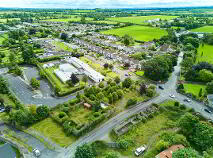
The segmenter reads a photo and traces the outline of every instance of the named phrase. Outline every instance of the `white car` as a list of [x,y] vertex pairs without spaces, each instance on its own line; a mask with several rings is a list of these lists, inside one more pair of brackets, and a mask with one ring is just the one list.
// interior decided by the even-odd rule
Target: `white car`
[[169,96],[172,98],[175,98],[175,95],[170,94]]
[[145,152],[147,148],[147,146],[145,145],[142,146],[136,149],[135,154],[137,156],[138,156]]
[[34,150],[33,148],[33,154],[37,157],[39,157],[41,154],[39,150],[35,148]]

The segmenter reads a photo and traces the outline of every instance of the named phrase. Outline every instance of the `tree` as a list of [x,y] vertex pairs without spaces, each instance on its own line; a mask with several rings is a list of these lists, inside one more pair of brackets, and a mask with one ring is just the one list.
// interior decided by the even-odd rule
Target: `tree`
[[134,43],[134,42],[133,38],[126,34],[126,35],[123,36],[122,42],[123,42],[125,46],[129,46],[129,45]]
[[202,95],[202,90],[204,89],[200,88],[199,93],[199,97],[203,96]]
[[65,41],[68,39],[68,34],[66,33],[61,33],[60,36],[61,39]]
[[114,80],[117,84],[120,83],[120,77],[118,76],[116,76]]
[[81,23],[84,24],[86,23],[86,19],[85,16],[81,16]]
[[25,63],[32,63],[32,59],[35,58],[35,55],[33,51],[33,47],[31,46],[22,46],[22,57]]
[[146,91],[146,95],[149,97],[153,97],[155,94],[155,90],[148,88]]
[[130,98],[127,102],[126,107],[127,107],[137,104],[137,98]]
[[117,89],[117,94],[119,99],[121,99],[123,96],[124,95],[122,90],[120,88],[118,91]]
[[41,106],[39,106],[36,110],[37,115],[38,115],[41,120],[47,118],[49,115],[49,108],[47,106],[43,105]]
[[0,93],[4,94],[8,94],[9,92],[8,84],[6,80],[1,76],[0,77]]
[[99,87],[102,88],[104,88],[104,82],[103,81],[99,83]]
[[107,153],[108,154],[104,157],[107,158],[119,158],[117,153],[115,152],[111,152]]
[[142,95],[146,93],[146,89],[147,89],[145,84],[143,82],[140,86],[140,94]]
[[72,74],[71,76],[71,80],[74,85],[79,82],[79,80],[75,74]]
[[213,79],[213,73],[211,71],[204,69],[203,69],[199,71],[199,80],[203,82],[211,82]]
[[87,144],[83,144],[85,145],[79,146],[77,148],[75,154],[75,158],[95,158],[96,153],[94,149],[93,147],[92,149],[92,146]]
[[103,65],[105,69],[108,69],[109,65],[110,64],[106,63]]
[[116,92],[113,92],[112,94],[113,98],[113,102],[116,102],[118,100],[118,96]]
[[131,86],[133,82],[131,78],[129,77],[127,78],[122,82],[122,86],[125,88],[130,88],[130,86]]
[[201,156],[199,156],[199,155],[196,151],[191,148],[182,148],[184,149],[180,149],[176,151],[172,154],[172,158],[201,158]]
[[88,80],[88,78],[85,74],[82,79],[82,81],[86,83]]
[[213,81],[212,81],[208,83],[207,82],[206,90],[208,94],[213,94]]
[[192,134],[194,129],[196,125],[199,121],[199,119],[195,116],[189,113],[187,113],[181,117],[179,121],[179,126],[181,129],[183,133],[184,134],[188,136],[188,135]]
[[181,64],[182,67],[186,70],[190,69],[193,65],[194,63],[194,61],[192,57],[188,57],[184,58]]
[[33,88],[38,89],[40,86],[40,81],[35,78],[32,78],[30,83]]

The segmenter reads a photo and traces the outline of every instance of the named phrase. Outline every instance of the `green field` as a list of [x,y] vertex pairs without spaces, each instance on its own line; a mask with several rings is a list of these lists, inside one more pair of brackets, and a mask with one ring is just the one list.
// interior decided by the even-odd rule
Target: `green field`
[[198,52],[197,56],[196,63],[201,62],[203,61],[208,62],[211,64],[213,64],[213,46],[211,45],[209,45],[205,44],[204,46],[200,45],[199,49],[198,47]]
[[170,20],[178,17],[176,16],[169,16],[158,15],[154,16],[145,16],[129,17],[122,17],[108,18],[108,20],[119,22],[131,23],[136,24],[147,24],[146,21],[160,18],[162,20]]
[[184,84],[184,88],[186,93],[191,93],[195,95],[195,96],[199,96],[199,92],[202,87],[203,90],[203,94],[205,91],[206,86],[205,85],[195,84]]
[[35,124],[28,129],[28,130],[33,129],[31,130],[35,130],[51,140],[57,144],[58,144],[63,147],[65,147],[71,144],[75,141],[76,141],[76,138],[72,136],[66,136],[64,132],[62,127],[56,123],[50,118],[48,118],[44,120],[36,124]]
[[[1,19],[0,18],[0,23],[6,23],[7,22],[7,19]],[[8,20],[11,20],[9,21],[14,20],[20,20],[20,18],[9,18]]]
[[202,27],[190,30],[190,31],[194,32],[198,32],[209,33],[213,33],[213,26],[205,26],[203,27]]
[[126,27],[115,29],[104,31],[101,32],[104,34],[108,34],[117,35],[121,37],[127,34],[132,37],[136,40],[145,41],[152,41],[154,39],[159,39],[163,36],[167,35],[167,32],[164,30],[159,28],[144,26],[133,25],[133,26]]

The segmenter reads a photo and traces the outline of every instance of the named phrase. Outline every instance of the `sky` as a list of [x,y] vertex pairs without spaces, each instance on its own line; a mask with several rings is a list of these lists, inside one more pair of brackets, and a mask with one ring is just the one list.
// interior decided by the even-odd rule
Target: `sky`
[[0,0],[0,7],[4,7],[11,8],[9,7],[22,8],[80,8],[84,9],[103,8],[140,8],[165,7],[182,7],[203,6],[213,6],[213,0]]

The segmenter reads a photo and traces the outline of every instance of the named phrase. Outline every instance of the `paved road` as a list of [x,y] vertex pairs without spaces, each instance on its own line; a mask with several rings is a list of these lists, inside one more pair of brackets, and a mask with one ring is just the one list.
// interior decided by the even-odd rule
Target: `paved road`
[[119,114],[109,120],[98,128],[97,128],[81,138],[73,144],[67,148],[66,152],[59,154],[60,155],[56,158],[74,158],[74,154],[77,147],[77,146],[100,139],[103,136],[111,131],[116,125],[120,124],[123,120],[136,113],[151,105],[151,103],[160,103],[167,99],[169,99],[169,94],[173,94],[177,97],[174,99],[180,102],[180,103],[184,103],[187,107],[191,107],[195,109],[195,111],[199,112],[205,117],[213,120],[213,115],[211,115],[202,110],[204,105],[193,101],[190,103],[183,102],[183,99],[187,97],[181,95],[176,92],[176,84],[179,72],[180,72],[180,64],[182,60],[183,54],[181,52],[178,58],[178,64],[175,68],[174,66],[174,71],[169,79],[167,83],[163,84],[165,88],[165,90],[163,90],[157,89],[160,95],[158,97],[151,100],[145,103],[138,104],[138,105]]

